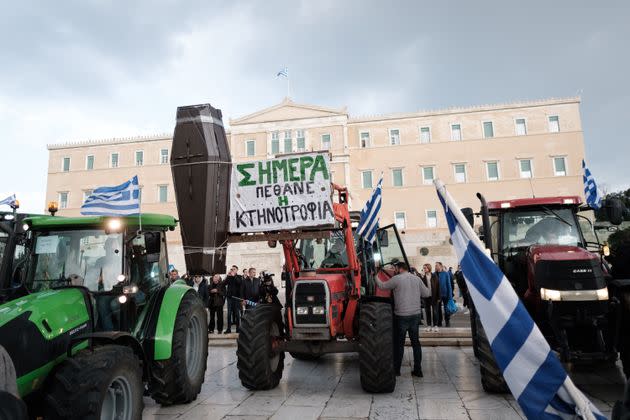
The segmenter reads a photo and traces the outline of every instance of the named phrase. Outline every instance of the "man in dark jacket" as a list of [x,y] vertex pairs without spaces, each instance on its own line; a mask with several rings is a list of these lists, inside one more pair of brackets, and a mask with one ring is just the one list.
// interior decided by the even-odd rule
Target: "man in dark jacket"
[[[212,278],[210,285],[208,286],[209,292],[208,306],[210,313],[210,319],[208,329],[208,333],[214,333],[216,325],[217,332],[221,333],[223,326],[223,308],[225,300],[225,290],[220,274],[215,274]],[[216,324],[214,323],[216,318]]]
[[241,290],[240,297],[244,300],[240,302],[242,307],[245,310],[246,306],[245,300],[247,300],[258,303],[259,299],[260,279],[256,275],[256,268],[250,268],[248,272],[248,276],[242,279]]
[[231,333],[231,327],[234,323],[238,332],[240,324],[240,302],[239,298],[241,297],[240,292],[243,277],[238,274],[238,267],[233,264],[224,282],[227,301],[227,328],[224,333],[225,334]]

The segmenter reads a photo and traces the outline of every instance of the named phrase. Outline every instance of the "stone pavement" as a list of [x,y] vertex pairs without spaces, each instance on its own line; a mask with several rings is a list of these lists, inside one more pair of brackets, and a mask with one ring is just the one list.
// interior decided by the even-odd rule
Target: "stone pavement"
[[[423,350],[423,364],[424,378],[411,377],[411,348],[406,348],[404,365],[395,390],[392,394],[371,395],[363,392],[360,385],[357,354],[338,354],[326,355],[316,362],[296,361],[287,354],[283,379],[275,390],[251,392],[241,386],[236,367],[235,347],[210,347],[206,377],[201,393],[195,402],[185,405],[161,407],[146,397],[143,419],[291,419],[355,419],[359,418],[382,419],[518,419],[525,418],[511,395],[488,395],[481,389],[478,365],[470,347],[429,347]],[[614,401],[621,398],[624,382],[618,367],[600,368],[571,374],[578,385],[608,417]]]

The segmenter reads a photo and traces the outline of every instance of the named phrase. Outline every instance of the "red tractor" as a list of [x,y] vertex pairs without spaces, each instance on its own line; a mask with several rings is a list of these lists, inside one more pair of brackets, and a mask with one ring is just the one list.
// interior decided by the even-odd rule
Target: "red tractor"
[[[580,198],[574,196],[521,199],[491,202],[487,203],[481,194],[477,194],[481,202],[482,227],[481,232],[485,245],[490,251],[493,259],[506,276],[541,331],[563,362],[574,364],[602,362],[615,362],[620,354],[627,377],[630,372],[630,336],[627,332],[630,325],[630,280],[614,279],[604,258],[608,253],[607,246],[600,243],[590,220],[580,213],[591,209],[583,205]],[[496,363],[478,315],[472,309],[471,322],[475,354],[479,360],[483,388],[490,392],[507,392],[507,387]],[[612,224],[621,224],[622,206],[612,202],[607,208]],[[474,223],[473,210],[463,209],[470,223]]]
[[336,225],[320,229],[260,235],[260,240],[278,240],[282,244],[286,266],[287,298],[284,315],[279,305],[260,304],[246,311],[241,324],[237,351],[239,376],[243,385],[250,389],[269,389],[278,385],[282,375],[285,351],[297,359],[314,360],[326,353],[359,352],[361,386],[365,391],[373,393],[393,392],[396,380],[393,364],[393,318],[390,294],[375,287],[375,275],[385,281],[393,275],[388,266],[397,261],[408,261],[394,225],[379,229],[374,247],[356,238],[352,227],[353,221],[348,210],[346,188],[333,185],[338,199],[333,204]]

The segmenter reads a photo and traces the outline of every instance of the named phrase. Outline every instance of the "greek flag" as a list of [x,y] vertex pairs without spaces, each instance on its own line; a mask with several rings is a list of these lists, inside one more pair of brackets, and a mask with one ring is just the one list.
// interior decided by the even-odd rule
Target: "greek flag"
[[592,208],[596,210],[601,208],[602,202],[602,196],[600,190],[598,190],[596,183],[589,169],[586,167],[585,160],[582,160],[584,190],[587,204]]
[[606,419],[602,414],[573,383],[552,351],[549,345],[520,300],[508,280],[486,253],[483,245],[474,232],[441,181],[435,180],[438,197],[444,209],[452,241],[470,293],[492,348],[496,360],[512,393],[528,419]]
[[357,234],[368,242],[373,243],[376,236],[376,232],[378,228],[379,216],[379,212],[381,207],[382,197],[382,176],[378,183],[371,196],[361,211],[360,218],[357,228]]
[[140,213],[140,203],[139,194],[138,177],[134,176],[133,178],[117,186],[111,187],[100,187],[94,190],[92,194],[88,196],[81,208],[81,215],[118,216],[136,215]]
[[284,68],[278,72],[276,76],[278,77],[283,76],[287,78],[288,78],[288,68],[286,67]]
[[12,207],[15,207],[17,201],[16,198],[15,194],[13,194],[0,201],[0,205],[8,205]]

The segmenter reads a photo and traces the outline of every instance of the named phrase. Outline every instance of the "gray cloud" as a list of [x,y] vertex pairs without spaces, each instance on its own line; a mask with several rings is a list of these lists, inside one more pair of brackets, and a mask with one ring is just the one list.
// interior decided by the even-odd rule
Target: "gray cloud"
[[[583,94],[582,115],[588,162],[598,180],[612,188],[628,187],[630,178],[620,171],[630,154],[630,145],[624,138],[630,89],[627,82],[630,5],[623,1],[600,4],[585,1],[527,2],[418,2],[312,1],[220,2],[171,0],[119,2],[78,0],[62,2],[14,2],[0,13],[0,136],[3,152],[0,193],[15,191],[39,201],[29,208],[41,210],[47,165],[46,144],[65,140],[171,132],[176,106],[208,101],[222,108],[226,116],[237,117],[280,102],[285,93],[285,84],[273,76],[283,66],[289,66],[294,101],[339,107],[346,105],[352,115],[382,113]],[[12,174],[27,167],[29,176],[18,178]]]

